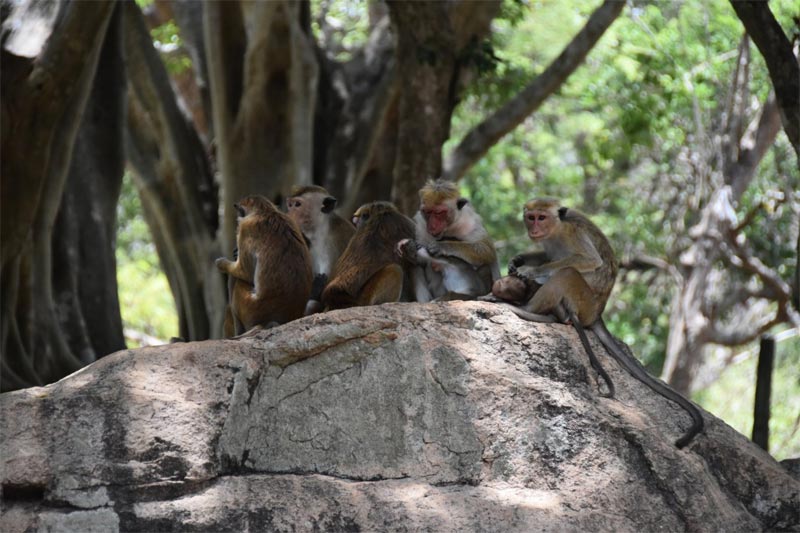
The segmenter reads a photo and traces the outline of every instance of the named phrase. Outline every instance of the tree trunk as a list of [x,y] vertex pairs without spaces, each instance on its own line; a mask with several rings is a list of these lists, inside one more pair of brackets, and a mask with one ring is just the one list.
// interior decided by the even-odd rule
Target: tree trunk
[[59,266],[53,270],[53,289],[61,326],[71,351],[87,364],[105,355],[125,348],[117,289],[116,270],[116,210],[121,188],[124,163],[123,135],[126,93],[126,84],[122,43],[123,6],[118,5],[107,32],[92,89],[78,134],[62,201],[53,231],[52,248],[53,264]]
[[214,266],[214,258],[222,255],[216,240],[218,221],[218,197],[205,150],[197,134],[180,111],[165,68],[154,48],[139,8],[133,3],[126,3],[126,47],[129,51],[131,97],[129,102],[126,146],[147,221],[176,302],[180,327],[180,336],[187,340],[200,340],[221,335],[226,290],[221,275]]
[[293,184],[310,184],[312,179],[313,124],[317,89],[318,66],[311,37],[307,3],[283,1],[267,2],[209,2],[204,5],[205,39],[218,161],[221,177],[223,212],[222,250],[230,251],[235,245],[236,214],[232,204],[247,194],[262,194],[274,200],[282,198]]
[[395,1],[388,4],[397,37],[397,74],[400,86],[398,117],[397,150],[393,176],[392,199],[402,213],[411,214],[418,209],[418,191],[426,180],[440,177],[442,173],[442,146],[449,137],[452,112],[458,101],[462,70],[468,68],[464,54],[470,44],[478,42],[489,30],[490,24],[499,8],[499,2],[464,2],[455,4],[436,1],[414,2]]
[[82,363],[72,351],[60,325],[53,289],[53,228],[61,202],[76,136],[92,85],[106,31],[116,3],[99,1],[16,4],[10,8],[4,29],[2,57],[2,171],[1,230],[2,282],[2,390],[55,380],[79,368]]

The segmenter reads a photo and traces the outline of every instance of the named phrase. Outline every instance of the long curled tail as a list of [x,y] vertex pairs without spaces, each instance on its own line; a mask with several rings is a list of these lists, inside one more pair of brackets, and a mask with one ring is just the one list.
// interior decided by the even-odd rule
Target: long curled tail
[[679,393],[651,376],[638,361],[624,352],[606,327],[601,317],[589,327],[598,335],[601,342],[611,355],[636,378],[657,393],[681,406],[693,418],[693,424],[682,437],[675,441],[675,446],[680,449],[689,444],[704,428],[704,420],[698,408]]
[[602,397],[613,398],[615,394],[615,387],[611,379],[597,358],[590,344],[584,328],[580,323],[575,314],[571,310],[567,309],[568,316],[576,330],[583,346],[588,355],[591,365],[606,384],[608,389],[608,393],[599,393]]

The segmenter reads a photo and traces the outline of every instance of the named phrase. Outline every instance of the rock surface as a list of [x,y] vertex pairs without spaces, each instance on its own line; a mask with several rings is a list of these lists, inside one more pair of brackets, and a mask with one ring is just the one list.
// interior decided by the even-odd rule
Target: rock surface
[[673,442],[691,422],[685,413],[623,372],[593,339],[599,357],[617,385],[617,399],[601,398],[587,359],[572,327],[524,322],[500,306],[470,301],[441,304],[396,304],[331,312],[232,340],[189,343],[118,352],[53,385],[0,395],[3,504],[0,531],[15,531],[422,531],[752,531],[800,529],[800,483],[772,458],[722,422],[706,412],[706,431],[684,450],[675,449]]

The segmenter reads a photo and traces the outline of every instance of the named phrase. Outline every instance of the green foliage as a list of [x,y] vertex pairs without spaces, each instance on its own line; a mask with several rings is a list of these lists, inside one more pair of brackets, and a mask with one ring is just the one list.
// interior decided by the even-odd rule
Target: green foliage
[[311,0],[311,26],[314,36],[331,57],[339,61],[345,62],[353,58],[354,54],[366,43],[369,33],[369,18],[368,13],[369,3],[361,0]]
[[[794,337],[777,344],[772,383],[770,429],[770,452],[777,460],[800,457],[800,338]],[[747,356],[727,369],[721,378],[705,390],[698,394],[696,399],[708,410],[725,421],[735,429],[749,438],[752,433],[758,347],[756,346],[747,351]]]
[[193,66],[190,58],[183,46],[178,27],[174,20],[170,20],[165,23],[152,29],[151,36],[153,40],[153,44],[160,53],[168,72],[172,75],[178,75],[187,71]]
[[[129,175],[125,176],[117,214],[118,223],[116,256],[117,262],[117,279],[121,313],[124,327],[160,339],[165,340],[178,335],[177,315],[174,302],[167,279],[163,272],[147,226],[142,216],[142,209],[137,192]],[[129,338],[127,343],[132,347],[137,343]]]

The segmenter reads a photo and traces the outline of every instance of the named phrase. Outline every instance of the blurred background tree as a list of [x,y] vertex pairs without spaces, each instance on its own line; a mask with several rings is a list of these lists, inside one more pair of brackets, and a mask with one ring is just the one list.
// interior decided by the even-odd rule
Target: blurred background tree
[[[441,174],[458,180],[495,237],[502,264],[529,245],[520,223],[521,203],[536,195],[553,195],[587,212],[610,236],[624,267],[605,317],[608,324],[654,372],[748,434],[751,409],[725,399],[752,397],[754,362],[752,341],[765,332],[780,333],[774,400],[785,455],[800,454],[796,436],[800,419],[800,342],[790,332],[797,327],[799,183],[792,77],[797,75],[798,9],[793,1],[668,3],[505,0],[501,2],[396,2],[341,0],[298,2],[196,2],[185,0],[141,0],[137,3],[55,1],[43,9],[4,0],[2,72],[2,390],[51,381],[114,350],[130,346],[181,336],[189,341],[219,336],[225,300],[224,284],[212,261],[233,248],[233,202],[244,194],[261,193],[279,201],[293,184],[319,183],[338,196],[344,213],[371,199],[390,199],[411,214],[421,182]],[[762,21],[751,45],[740,17]]]

